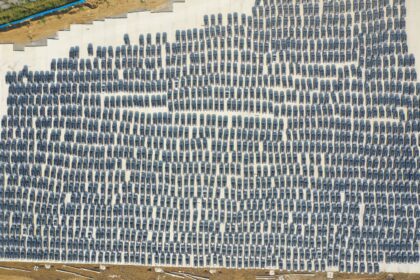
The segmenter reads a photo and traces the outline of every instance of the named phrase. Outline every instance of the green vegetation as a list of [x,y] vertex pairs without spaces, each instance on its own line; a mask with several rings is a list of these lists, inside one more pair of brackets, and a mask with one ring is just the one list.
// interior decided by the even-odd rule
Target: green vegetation
[[5,10],[0,11],[0,24],[3,24],[15,21],[43,11],[59,7],[75,1],[76,0],[39,0],[32,2],[25,0],[26,1],[16,5],[9,8]]

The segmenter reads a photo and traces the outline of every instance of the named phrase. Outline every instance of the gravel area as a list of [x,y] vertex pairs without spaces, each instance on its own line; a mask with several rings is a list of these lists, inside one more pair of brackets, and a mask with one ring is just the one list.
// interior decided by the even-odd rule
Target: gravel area
[[[16,5],[27,2],[27,0],[0,0],[0,10],[4,10],[9,8],[15,5]],[[29,0],[32,2],[38,1],[36,0]]]

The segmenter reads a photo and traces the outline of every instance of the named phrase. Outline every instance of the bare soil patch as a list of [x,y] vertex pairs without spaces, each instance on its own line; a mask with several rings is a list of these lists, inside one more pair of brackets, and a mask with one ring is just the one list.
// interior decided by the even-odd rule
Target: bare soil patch
[[[156,272],[154,267],[137,266],[127,265],[107,265],[105,271],[100,271],[99,265],[69,264],[70,265],[56,264],[51,264],[50,268],[46,269],[43,263],[4,262],[0,262],[0,266],[5,267],[13,267],[31,271],[27,272],[0,269],[0,280],[29,280],[60,279],[68,280],[85,279],[94,279],[103,280],[107,279],[146,280],[180,280],[181,278],[172,275],[180,272],[189,275],[199,276],[211,280],[254,280],[259,276],[269,276],[269,269],[251,269],[247,270],[239,269],[211,269],[206,268],[198,269],[188,268],[160,267],[165,272]],[[327,280],[326,273],[300,273],[275,270],[275,280],[282,276],[284,280]],[[371,274],[360,274],[334,273],[334,280],[386,280],[389,273]],[[396,273],[392,275],[394,280],[420,280],[420,274],[408,274]],[[66,273],[60,272],[59,270],[74,272],[84,277],[79,277]],[[37,271],[34,270],[34,266],[38,267]],[[183,279],[191,279],[188,276]]]

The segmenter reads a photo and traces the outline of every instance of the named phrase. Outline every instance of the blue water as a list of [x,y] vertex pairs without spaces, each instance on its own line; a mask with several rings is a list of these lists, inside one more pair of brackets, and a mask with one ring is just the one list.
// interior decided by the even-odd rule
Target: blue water
[[24,18],[8,23],[0,25],[0,29],[2,29],[13,26],[14,25],[25,22],[26,21],[42,17],[49,14],[66,9],[67,8],[86,2],[86,0],[80,0],[73,2],[59,7],[48,10],[34,14]]

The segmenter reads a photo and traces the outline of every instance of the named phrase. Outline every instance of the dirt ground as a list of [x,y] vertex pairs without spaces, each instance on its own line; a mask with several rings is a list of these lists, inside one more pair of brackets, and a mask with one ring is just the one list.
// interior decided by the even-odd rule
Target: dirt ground
[[[100,271],[99,265],[75,265],[51,264],[50,268],[46,269],[44,263],[26,263],[0,262],[0,280],[37,280],[62,279],[66,280],[87,279],[96,279],[100,280],[104,279],[147,280],[175,280],[184,279],[188,280],[192,279],[199,280],[257,280],[259,275],[269,277],[269,270],[250,270],[218,269],[213,270],[205,269],[177,268],[160,268],[164,271],[157,272],[152,267],[120,265],[106,266],[105,271]],[[306,273],[299,273],[280,271],[275,271],[275,276],[271,277],[271,280],[276,280],[280,279],[289,280],[327,280],[326,273],[318,273],[314,274]],[[334,279],[341,280],[387,280],[388,274],[384,273],[378,274],[358,274],[334,273]],[[420,274],[398,274],[393,274],[393,280],[420,280]],[[7,268],[16,268],[20,271],[5,269]],[[204,278],[195,278],[190,276],[200,276]],[[37,266],[37,270],[33,269]]]
[[167,9],[171,2],[168,0],[89,0],[84,4],[76,7],[68,11],[43,17],[39,19],[27,22],[20,26],[6,31],[0,31],[0,43],[12,43],[24,45],[50,37],[54,37],[57,31],[61,30],[65,30],[69,28],[71,24],[80,23],[89,23],[95,20],[100,20],[106,17],[120,16],[129,12],[139,10],[147,10],[158,11],[163,9]]

